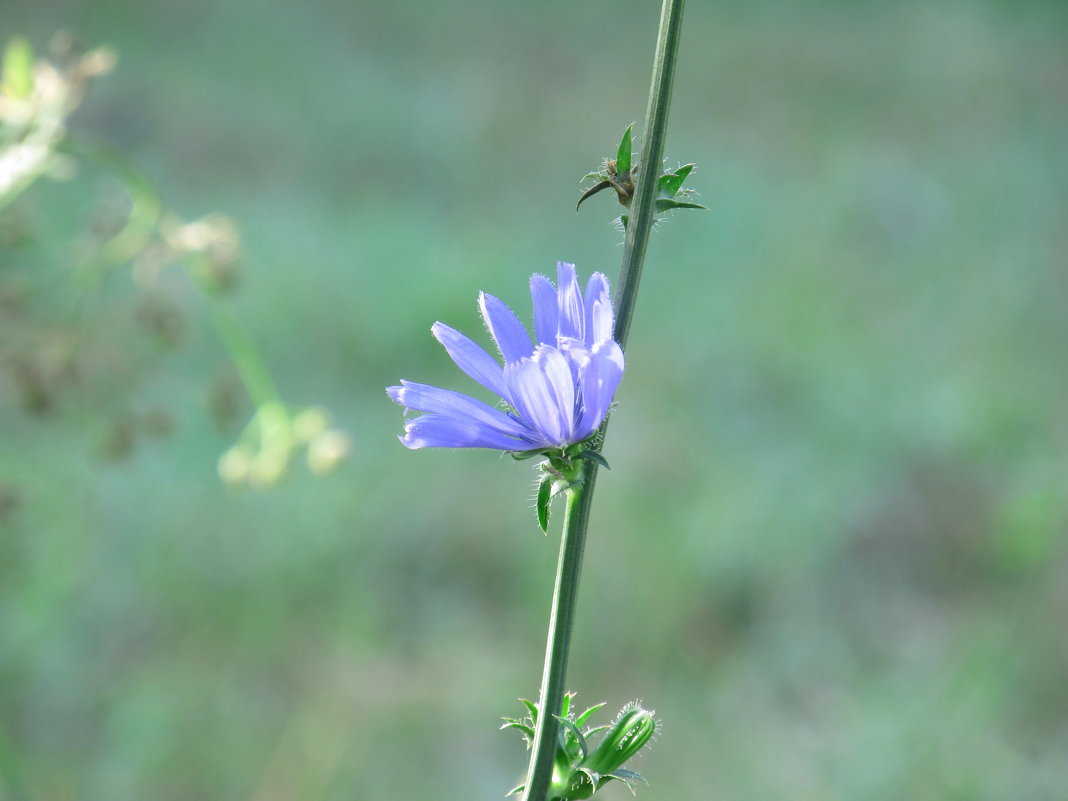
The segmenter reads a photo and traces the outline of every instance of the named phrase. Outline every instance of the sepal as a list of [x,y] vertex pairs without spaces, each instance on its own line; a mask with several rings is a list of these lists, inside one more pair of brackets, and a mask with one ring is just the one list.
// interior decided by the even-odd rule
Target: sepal
[[549,457],[539,465],[541,472],[537,487],[535,505],[538,524],[543,533],[547,533],[550,508],[553,498],[569,489],[584,483],[586,479],[586,463],[594,463],[606,469],[611,469],[603,456],[596,449],[600,440],[596,436],[562,449],[545,449],[529,452],[512,453],[513,458],[524,459],[536,454]]

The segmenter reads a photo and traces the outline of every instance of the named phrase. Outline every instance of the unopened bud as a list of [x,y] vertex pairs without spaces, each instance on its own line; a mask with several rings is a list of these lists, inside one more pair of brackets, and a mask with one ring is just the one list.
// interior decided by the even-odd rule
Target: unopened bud
[[656,731],[656,723],[652,711],[643,709],[635,704],[624,708],[617,720],[605,734],[600,744],[582,763],[582,767],[601,775],[609,775],[619,769],[647,743]]

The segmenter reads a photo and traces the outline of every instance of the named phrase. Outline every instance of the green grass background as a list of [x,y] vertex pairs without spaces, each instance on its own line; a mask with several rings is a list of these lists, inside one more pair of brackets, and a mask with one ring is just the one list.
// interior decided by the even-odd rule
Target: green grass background
[[[116,142],[151,175],[168,203],[189,219],[217,210],[236,218],[245,236],[241,284],[233,303],[264,351],[287,401],[325,404],[356,444],[344,470],[322,479],[299,467],[273,492],[231,491],[216,478],[214,462],[240,429],[213,423],[206,398],[226,358],[196,292],[176,280],[185,341],[129,380],[64,395],[49,416],[32,415],[0,393],[0,479],[13,507],[0,518],[0,800],[498,799],[519,779],[526,758],[519,740],[496,726],[537,692],[557,535],[540,536],[530,507],[531,467],[485,452],[408,452],[396,442],[403,416],[382,390],[403,377],[463,390],[471,387],[428,334],[435,319],[479,335],[476,291],[497,293],[527,316],[526,279],[562,258],[615,277],[621,252],[605,195],[574,212],[580,179],[644,112],[658,10],[653,2],[313,2],[185,0],[2,3],[0,7],[0,38],[23,32],[40,49],[57,28],[119,51],[117,72],[97,82],[72,125]],[[700,166],[691,181],[711,211],[676,214],[652,242],[593,516],[569,680],[583,702],[645,700],[664,722],[658,742],[636,765],[652,782],[640,798],[740,801],[1058,801],[1068,792],[1068,314],[1068,13],[1055,2],[690,2],[666,154]],[[87,169],[69,183],[38,185],[18,202],[43,235],[33,256],[60,264],[104,178]],[[175,420],[169,438],[143,440],[120,462],[98,456],[115,414],[158,404]],[[139,347],[101,304],[90,327],[120,355]],[[127,271],[100,290],[118,300],[138,292]],[[41,287],[34,312],[47,315],[52,294]]]

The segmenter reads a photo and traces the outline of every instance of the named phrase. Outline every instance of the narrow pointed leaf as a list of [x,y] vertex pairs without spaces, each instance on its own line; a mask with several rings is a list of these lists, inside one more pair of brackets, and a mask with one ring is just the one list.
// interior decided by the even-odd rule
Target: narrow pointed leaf
[[546,453],[548,449],[535,449],[535,450],[516,452],[518,451],[510,451],[509,454],[515,461],[523,461],[536,456],[542,456]]
[[575,721],[575,724],[580,727],[584,725],[593,713],[607,705],[603,702],[585,710],[582,714],[579,715]]
[[631,169],[632,153],[632,126],[628,126],[623,135],[617,150],[616,163],[616,171],[619,176],[626,173]]
[[648,784],[644,777],[635,772],[620,768],[607,776],[606,779],[615,778],[623,782],[632,795],[636,796],[634,784],[637,780],[643,783]]
[[532,723],[536,724],[538,717],[538,708],[536,704],[526,699],[520,699],[520,701],[527,709]]
[[539,485],[536,507],[538,523],[543,533],[547,533],[549,517],[549,509],[551,500],[552,480],[550,476],[545,476]]
[[582,733],[573,722],[565,717],[558,716],[557,719],[563,728],[561,730],[561,736],[564,736],[564,727],[573,735],[578,745],[581,758],[585,759],[589,751],[585,736]]
[[659,191],[670,196],[674,196],[681,188],[686,179],[694,167],[693,163],[681,167],[673,173],[669,173],[660,177],[659,182]]
[[582,202],[603,190],[612,186],[612,183],[608,180],[603,180],[582,194],[576,205],[576,212],[582,204]]
[[611,469],[607,462],[600,453],[592,450],[586,450],[579,454],[579,458],[585,459],[596,463],[602,467],[609,470]]
[[676,170],[674,174],[681,177],[684,181],[686,179],[695,167],[695,164],[691,163],[681,167]]
[[694,203],[677,201],[670,199],[661,198],[655,201],[655,205],[656,211],[661,212],[676,209],[699,209],[708,210],[706,206]]
[[502,730],[510,728],[514,728],[518,730],[527,738],[531,740],[533,739],[535,733],[533,728],[526,724],[516,720],[512,720],[503,724],[500,728]]
[[618,768],[610,774],[613,777],[625,781],[640,781],[647,783],[643,776],[637,772],[622,768]]

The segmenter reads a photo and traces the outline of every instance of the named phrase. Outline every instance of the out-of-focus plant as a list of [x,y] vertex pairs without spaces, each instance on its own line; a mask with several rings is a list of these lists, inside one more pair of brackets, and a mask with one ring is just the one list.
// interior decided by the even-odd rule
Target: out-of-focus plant
[[[255,411],[238,440],[219,460],[219,474],[227,483],[262,487],[276,483],[302,451],[313,473],[328,474],[345,459],[352,445],[346,433],[330,427],[328,413],[320,407],[294,408],[284,402],[254,341],[224,299],[236,283],[242,241],[236,223],[215,213],[189,222],[166,209],[152,181],[123,152],[106,141],[68,130],[68,119],[85,97],[91,80],[113,70],[117,57],[108,47],[78,53],[70,37],[60,33],[52,40],[50,60],[36,57],[28,40],[17,36],[6,44],[0,76],[0,256],[7,252],[0,275],[0,368],[9,379],[0,383],[0,393],[9,390],[29,413],[53,411],[62,394],[89,383],[90,395],[127,390],[142,369],[128,353],[117,354],[101,341],[99,299],[108,277],[124,266],[132,271],[134,291],[122,299],[138,309],[131,315],[141,329],[169,348],[181,340],[182,316],[166,277],[170,267],[179,267],[201,294]],[[123,199],[98,203],[88,230],[79,232],[72,247],[48,256],[46,265],[26,266],[20,250],[39,238],[34,230],[27,190],[43,179],[72,181],[81,165],[101,171],[121,185]],[[154,409],[135,415],[127,409],[117,415],[104,439],[104,455],[119,458],[129,452],[139,433],[165,433],[170,427],[167,410]]]
[[39,176],[46,173],[65,174],[65,162],[56,152],[67,132],[66,120],[82,101],[88,82],[93,78],[110,72],[116,62],[115,54],[109,48],[101,48],[76,56],[71,56],[73,48],[68,36],[59,35],[53,42],[53,49],[64,56],[65,65],[36,59],[31,46],[25,38],[17,37],[10,40],[4,51],[0,81],[0,208],[13,200]]

